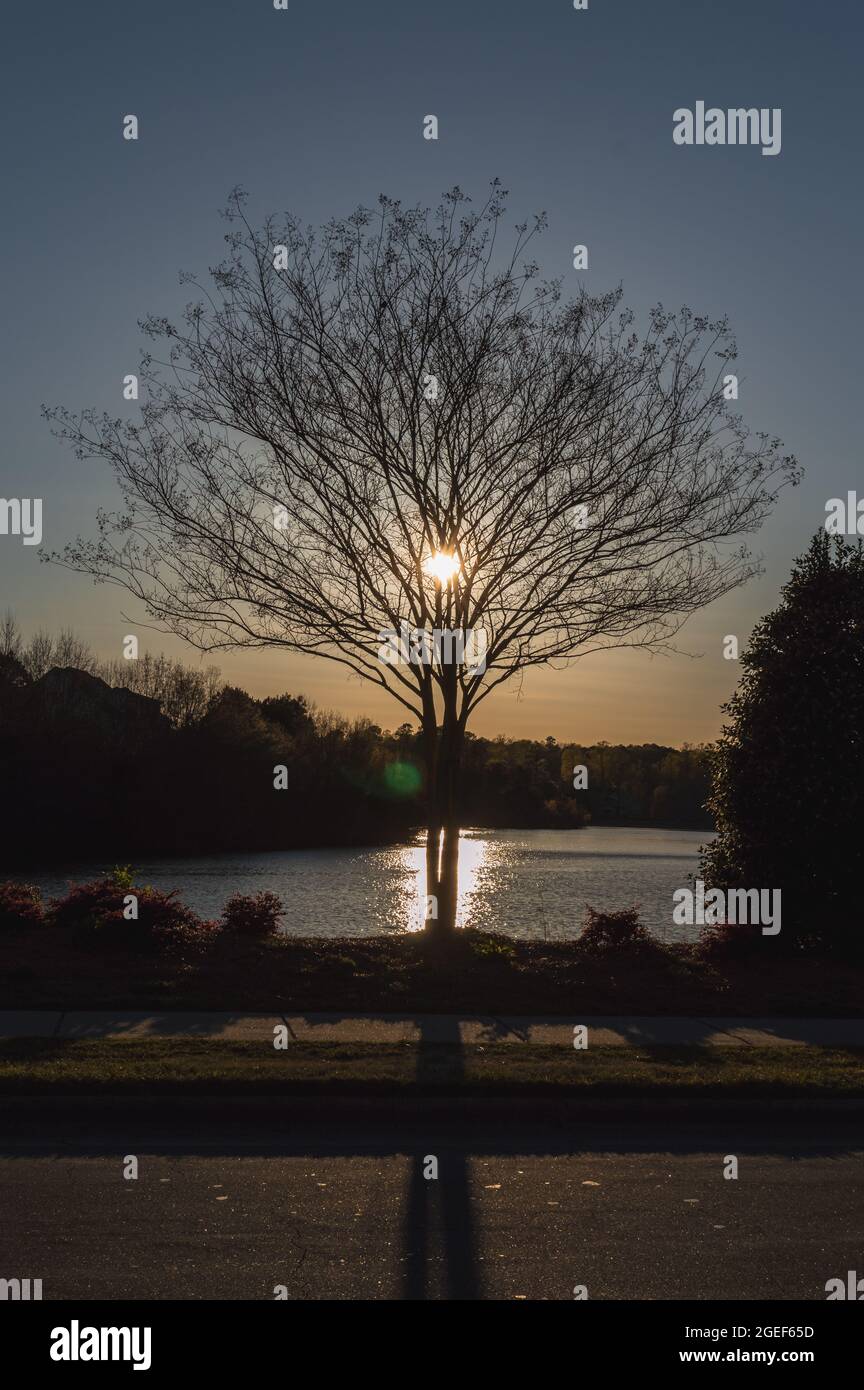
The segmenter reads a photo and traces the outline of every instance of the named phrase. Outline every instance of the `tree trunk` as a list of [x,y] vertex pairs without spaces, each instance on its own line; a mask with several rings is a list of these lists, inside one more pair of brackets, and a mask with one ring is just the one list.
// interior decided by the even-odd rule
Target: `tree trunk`
[[430,691],[424,691],[423,745],[426,771],[427,827],[426,850],[425,904],[424,923],[427,931],[433,931],[437,925],[438,911],[438,891],[441,827],[438,792],[438,734],[434,703]]
[[438,918],[437,927],[440,935],[449,935],[455,930],[458,895],[459,827],[455,819],[443,827],[438,888]]
[[451,935],[455,929],[458,900],[459,821],[458,799],[464,729],[462,721],[446,715],[441,731],[435,729],[434,748],[431,736],[427,742],[427,787],[430,793],[427,829],[426,861],[427,929],[443,937]]

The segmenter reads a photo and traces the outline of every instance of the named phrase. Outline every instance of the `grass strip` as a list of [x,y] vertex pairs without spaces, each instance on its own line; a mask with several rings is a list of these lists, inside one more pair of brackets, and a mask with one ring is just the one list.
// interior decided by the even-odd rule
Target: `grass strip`
[[752,1048],[740,1046],[595,1047],[582,1052],[558,1046],[514,1043],[474,1045],[396,1043],[354,1044],[319,1042],[292,1043],[283,1052],[264,1042],[174,1038],[101,1040],[12,1039],[0,1041],[0,1096],[31,1095],[311,1095],[323,1093],[363,1096],[379,1094],[589,1097],[858,1098],[864,1097],[864,1049],[823,1047]]

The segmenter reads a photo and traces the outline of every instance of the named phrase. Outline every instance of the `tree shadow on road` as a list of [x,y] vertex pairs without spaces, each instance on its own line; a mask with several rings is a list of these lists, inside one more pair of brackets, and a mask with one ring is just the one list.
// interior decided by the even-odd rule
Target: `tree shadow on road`
[[[451,1137],[443,1144],[433,1122],[430,1126],[426,1154],[415,1153],[412,1157],[403,1230],[403,1252],[404,1274],[402,1297],[408,1300],[420,1300],[440,1296],[457,1300],[474,1300],[480,1297],[469,1172],[470,1146],[463,1144],[454,1145]],[[447,1042],[450,1075],[460,1079],[464,1068],[459,1021],[455,1016],[451,1022]],[[435,1049],[420,1048],[416,1078],[421,1082],[437,1079]],[[427,1160],[437,1159],[437,1177],[426,1177]],[[441,1042],[439,1026],[435,1041]]]

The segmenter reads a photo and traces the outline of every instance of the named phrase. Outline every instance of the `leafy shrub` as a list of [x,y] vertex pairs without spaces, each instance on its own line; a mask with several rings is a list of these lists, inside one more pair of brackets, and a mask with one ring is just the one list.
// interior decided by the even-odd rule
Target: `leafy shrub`
[[222,921],[227,929],[241,934],[262,937],[277,934],[280,919],[284,914],[284,907],[279,897],[271,892],[260,892],[255,895],[234,894],[225,905]]
[[498,957],[502,959],[511,959],[515,954],[515,947],[513,941],[501,935],[476,931],[468,929],[461,933],[461,937],[471,953],[477,956],[488,957]]
[[[757,949],[762,939],[760,926],[752,924],[717,923],[704,926],[700,933],[698,946],[700,955],[711,960],[734,960],[743,959],[753,954]],[[772,958],[776,959],[778,952],[772,945]]]
[[63,928],[96,929],[114,923],[125,925],[123,914],[124,898],[128,889],[119,885],[110,876],[84,884],[72,884],[65,898],[53,899],[47,913],[52,925]]
[[109,876],[111,880],[117,888],[123,889],[125,894],[134,890],[134,872],[131,865],[119,865],[114,867]]
[[36,925],[43,923],[43,907],[40,890],[32,885],[8,881],[0,884],[0,929]]
[[208,938],[218,931],[218,923],[202,919],[190,908],[177,900],[179,890],[167,893],[149,887],[138,891],[138,922],[135,924],[144,935],[157,944],[168,946],[191,946],[205,944]]
[[599,911],[589,906],[586,910],[586,923],[578,939],[579,946],[585,951],[592,954],[604,954],[651,950],[657,950],[657,944],[639,919],[639,910],[637,906],[615,912]]
[[[201,944],[217,925],[200,919],[191,908],[178,901],[178,891],[166,893],[151,887],[135,888],[130,869],[118,869],[110,876],[89,883],[72,885],[65,898],[53,899],[47,915],[52,925],[75,929],[88,937],[97,936],[101,944],[124,946],[151,946],[162,947]],[[131,894],[137,899],[137,918],[125,916],[126,900]]]

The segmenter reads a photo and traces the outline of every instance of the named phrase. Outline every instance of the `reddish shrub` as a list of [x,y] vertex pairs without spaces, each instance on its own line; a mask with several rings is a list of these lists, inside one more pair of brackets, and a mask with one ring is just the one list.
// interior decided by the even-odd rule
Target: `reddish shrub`
[[167,893],[151,888],[146,888],[138,891],[138,920],[135,924],[144,935],[161,944],[174,946],[197,945],[202,944],[219,928],[215,922],[202,919],[190,908],[177,900],[178,890]]
[[[177,900],[178,891],[166,893],[150,887],[137,888],[123,875],[116,875],[86,884],[74,884],[65,898],[53,900],[48,915],[53,925],[77,929],[85,934],[98,936],[100,943],[123,946],[180,946],[201,944],[216,927],[215,923],[202,920],[187,906]],[[129,895],[137,899],[137,918],[128,919],[124,914]]]
[[44,921],[43,908],[40,890],[36,886],[10,881],[0,883],[0,929],[39,925]]
[[639,919],[639,910],[636,906],[616,912],[602,912],[589,906],[586,910],[586,923],[577,941],[584,951],[594,954],[603,954],[657,949],[657,944]]
[[123,910],[125,893],[129,890],[118,885],[114,878],[104,878],[85,884],[72,884],[65,898],[51,900],[47,915],[52,925],[63,928],[95,929],[113,923],[124,925]]
[[265,936],[276,934],[279,924],[279,918],[284,915],[284,908],[279,896],[269,892],[260,892],[253,896],[249,895],[235,894],[226,903],[222,920],[227,929],[246,935]]

